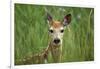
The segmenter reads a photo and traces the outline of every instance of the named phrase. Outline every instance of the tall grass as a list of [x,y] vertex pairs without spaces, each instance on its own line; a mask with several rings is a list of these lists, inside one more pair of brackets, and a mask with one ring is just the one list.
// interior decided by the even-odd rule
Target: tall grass
[[[72,17],[72,20],[69,26],[70,31],[69,32],[68,27],[65,31],[63,39],[63,55],[62,62],[71,62],[78,61],[76,62],[83,61],[90,61],[94,60],[94,9],[92,8],[87,8],[69,7],[65,7],[49,6],[31,5],[19,4],[15,4],[15,10],[14,8],[15,14],[14,12],[15,18],[14,28],[15,32],[15,63],[16,65],[16,61],[22,59],[27,56],[29,55],[33,55],[42,51],[43,51],[43,49],[47,47],[49,41],[48,32],[48,25],[46,21],[46,13],[44,8],[48,8],[46,9],[52,14],[53,18],[59,20],[63,20],[63,18],[66,14],[71,13]],[[34,62],[33,60],[32,62]]]

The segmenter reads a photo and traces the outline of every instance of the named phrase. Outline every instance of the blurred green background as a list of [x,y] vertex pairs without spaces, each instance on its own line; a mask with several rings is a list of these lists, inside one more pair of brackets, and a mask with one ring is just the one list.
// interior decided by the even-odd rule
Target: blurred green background
[[[63,39],[63,55],[62,62],[71,62],[78,61],[76,62],[83,61],[90,61],[94,60],[94,10],[93,8],[89,8],[73,7],[67,7],[51,6],[37,5],[19,4],[15,4],[14,14],[15,16],[14,30],[15,37],[14,35],[15,41],[14,40],[15,44],[15,64],[21,64],[16,62],[22,59],[27,56],[34,55],[34,54],[42,52],[44,48],[46,48],[48,45],[49,40],[48,33],[48,24],[47,24],[45,8],[50,12],[54,19],[61,20],[63,20],[63,18],[65,15],[70,13],[72,16],[72,20],[69,27],[70,29],[70,31],[68,31],[68,28],[66,28]],[[33,62],[34,64],[34,61],[30,61]]]

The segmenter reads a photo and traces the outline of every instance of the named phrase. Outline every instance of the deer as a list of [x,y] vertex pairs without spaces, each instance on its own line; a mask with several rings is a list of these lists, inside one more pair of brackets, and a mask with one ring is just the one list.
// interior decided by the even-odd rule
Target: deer
[[65,15],[63,19],[61,20],[63,21],[54,20],[52,16],[51,16],[48,12],[46,16],[47,16],[48,29],[48,33],[51,39],[49,42],[49,43],[46,49],[44,50],[43,51],[43,52],[30,57],[31,58],[28,58],[24,60],[23,61],[24,64],[31,63],[27,61],[34,60],[36,64],[37,63],[40,64],[43,63],[48,63],[48,60],[49,56],[47,55],[51,54],[53,61],[53,63],[58,63],[62,61],[62,51],[63,43],[62,45],[63,41],[63,38],[64,32],[66,28],[71,22],[71,14],[69,14]]
[[[49,34],[51,38],[51,42],[50,40],[48,47],[47,48],[48,51],[50,51],[53,59],[53,62],[56,63],[61,62],[62,56],[62,48],[63,44],[62,46],[64,32],[67,26],[67,24],[68,26],[71,21],[71,14],[67,14],[62,21],[58,21],[53,19],[53,17],[49,14],[47,12],[47,20],[49,28]],[[47,54],[46,53],[46,55],[47,55]],[[46,59],[47,59],[47,58],[46,57]]]

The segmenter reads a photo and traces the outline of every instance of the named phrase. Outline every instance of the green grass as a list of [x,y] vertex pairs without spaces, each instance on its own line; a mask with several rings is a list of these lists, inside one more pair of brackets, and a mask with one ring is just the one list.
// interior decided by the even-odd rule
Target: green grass
[[[72,15],[72,20],[69,27],[70,29],[70,31],[68,31],[68,27],[65,31],[64,37],[63,40],[63,55],[62,62],[71,62],[78,61],[76,62],[83,61],[90,61],[94,60],[94,9],[92,8],[87,8],[69,7],[65,7],[49,6],[31,5],[19,4],[15,4],[15,10],[14,8],[15,14],[14,12],[15,18],[14,28],[15,32],[15,63],[16,65],[16,61],[22,59],[27,56],[29,55],[33,55],[35,54],[43,51],[43,49],[47,47],[49,39],[48,34],[48,25],[46,21],[46,13],[44,9],[45,8],[53,15],[54,19],[61,20],[62,20],[65,15],[71,13]],[[35,62],[33,61],[32,61],[33,63]]]

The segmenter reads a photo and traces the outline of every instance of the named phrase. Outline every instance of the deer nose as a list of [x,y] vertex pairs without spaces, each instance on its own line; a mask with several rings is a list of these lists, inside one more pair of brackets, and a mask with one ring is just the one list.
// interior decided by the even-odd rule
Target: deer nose
[[57,44],[60,42],[60,39],[54,39],[54,43]]

